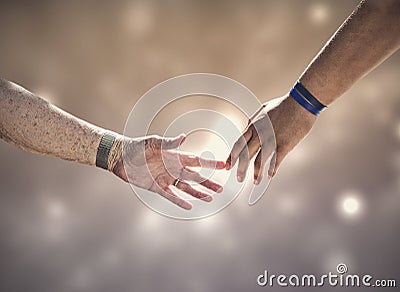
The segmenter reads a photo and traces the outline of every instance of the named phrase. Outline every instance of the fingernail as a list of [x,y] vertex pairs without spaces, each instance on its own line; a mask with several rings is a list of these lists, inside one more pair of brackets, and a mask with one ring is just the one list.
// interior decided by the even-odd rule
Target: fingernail
[[191,210],[193,206],[189,203],[188,202],[184,202],[182,206],[183,208],[187,210]]
[[259,181],[256,179],[254,179],[254,184],[257,185],[259,184]]
[[220,162],[217,163],[217,167],[220,169],[222,169],[226,167],[226,166],[225,162],[220,161]]
[[217,193],[221,193],[223,191],[223,187],[221,186],[220,188],[216,190]]
[[238,181],[241,182],[243,181],[242,176],[238,175],[237,178]]
[[202,198],[201,199],[207,202],[210,202],[214,199],[210,196],[206,196]]

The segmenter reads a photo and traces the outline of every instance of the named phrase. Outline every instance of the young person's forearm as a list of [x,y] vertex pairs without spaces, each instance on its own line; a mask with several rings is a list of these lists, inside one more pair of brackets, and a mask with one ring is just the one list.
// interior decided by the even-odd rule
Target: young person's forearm
[[35,153],[53,156],[90,165],[95,165],[97,151],[102,135],[105,130],[80,119],[69,114],[30,92],[19,86],[6,80],[0,79],[0,137],[8,142],[12,143],[25,150]]
[[354,13],[347,19],[310,64],[300,78],[301,83],[316,97],[323,103],[328,105],[350,88],[354,83],[381,63],[399,48],[400,44],[400,1],[396,0],[368,0],[361,3]]

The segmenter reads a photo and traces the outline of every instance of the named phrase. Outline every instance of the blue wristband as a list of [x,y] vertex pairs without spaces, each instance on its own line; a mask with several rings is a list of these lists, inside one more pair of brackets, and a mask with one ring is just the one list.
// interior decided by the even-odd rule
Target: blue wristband
[[294,87],[307,101],[320,111],[322,111],[327,108],[326,107],[324,104],[323,104],[310,93],[300,82],[298,80]]
[[317,116],[318,116],[320,112],[316,107],[311,104],[296,91],[295,88],[292,88],[290,92],[291,97],[297,101],[300,105],[311,113]]

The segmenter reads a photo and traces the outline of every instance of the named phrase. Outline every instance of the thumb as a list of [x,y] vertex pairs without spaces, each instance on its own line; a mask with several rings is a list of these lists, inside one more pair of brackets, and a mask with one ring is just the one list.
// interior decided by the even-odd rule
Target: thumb
[[163,138],[161,146],[162,149],[174,149],[179,147],[183,142],[186,138],[186,135],[184,134],[180,134],[179,136],[172,138]]

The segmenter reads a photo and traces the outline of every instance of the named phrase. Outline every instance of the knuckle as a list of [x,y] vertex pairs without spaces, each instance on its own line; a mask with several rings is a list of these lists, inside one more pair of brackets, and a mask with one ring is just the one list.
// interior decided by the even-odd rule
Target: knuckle
[[193,156],[195,155],[191,156],[190,155],[190,159],[192,159],[195,164],[199,164],[200,165],[204,160],[197,156]]
[[146,148],[150,148],[151,149],[155,148],[155,147],[157,143],[157,139],[155,137],[151,136],[149,137],[145,140],[145,144]]
[[197,173],[194,173],[190,176],[192,176],[192,180],[197,182],[202,181],[202,177]]
[[170,185],[174,180],[173,178],[167,175],[159,175],[156,179],[157,184],[164,189]]

